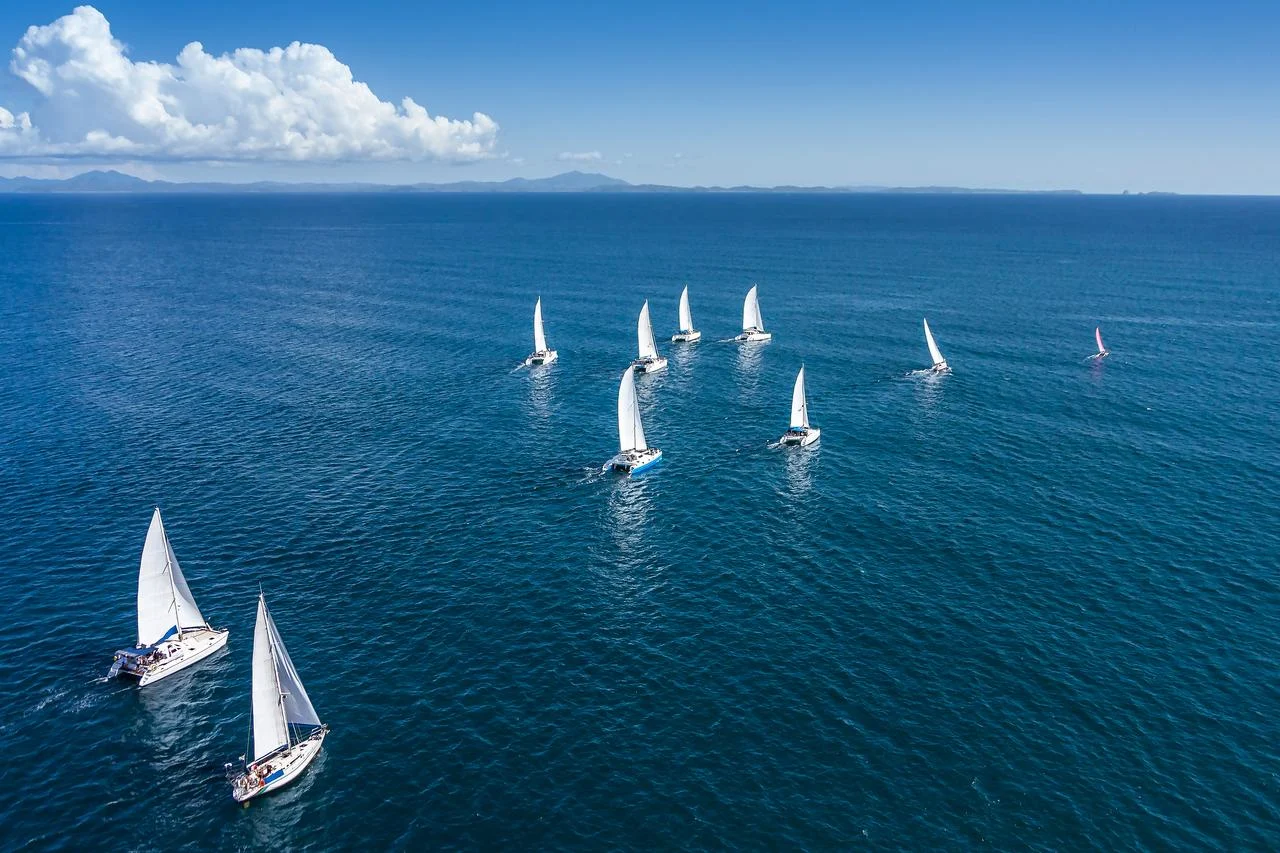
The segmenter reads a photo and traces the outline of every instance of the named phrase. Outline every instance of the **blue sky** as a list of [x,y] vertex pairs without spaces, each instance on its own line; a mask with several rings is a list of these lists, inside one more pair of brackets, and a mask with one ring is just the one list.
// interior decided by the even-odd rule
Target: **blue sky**
[[[178,4],[133,0],[94,4],[130,62],[174,63],[188,42],[204,46],[192,57],[203,71],[148,96],[146,68],[76,77],[103,54],[89,38],[77,63],[65,64],[77,28],[45,32],[0,78],[0,174],[61,174],[107,165],[167,178],[436,181],[546,175],[576,167],[638,181],[680,184],[831,184],[949,185],[1280,194],[1280,3],[827,3],[646,4],[618,10],[599,4],[444,4],[223,2],[190,9]],[[215,60],[240,48],[268,49],[295,41],[323,45],[334,57],[320,75],[345,67],[371,90],[370,101],[287,91],[302,57],[263,73],[284,88],[281,97],[242,103],[215,88],[237,62]],[[10,0],[0,8],[0,48],[18,48],[29,25],[46,27],[74,10],[72,5]],[[386,122],[370,130],[351,117],[377,101],[388,102]],[[460,122],[444,128],[397,106],[406,95],[435,115]],[[134,126],[138,103],[170,112]]]

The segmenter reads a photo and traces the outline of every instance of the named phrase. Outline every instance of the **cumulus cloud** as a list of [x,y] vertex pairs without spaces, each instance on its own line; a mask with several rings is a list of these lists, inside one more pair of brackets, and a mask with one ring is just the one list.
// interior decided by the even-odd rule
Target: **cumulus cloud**
[[582,163],[597,162],[603,160],[603,156],[601,152],[597,151],[590,151],[586,152],[562,152],[557,156],[557,160],[564,162],[577,162]]
[[135,160],[160,160],[336,162],[354,160],[476,160],[494,156],[498,124],[479,111],[466,121],[431,115],[409,96],[397,104],[381,100],[324,46],[297,42],[265,51],[246,47],[214,57],[198,41],[187,44],[174,63],[132,61],[125,46],[113,37],[108,20],[92,6],[82,6],[46,26],[31,26],[12,52],[10,70],[36,90],[39,103],[30,111],[16,114],[0,105],[0,158],[126,157]]

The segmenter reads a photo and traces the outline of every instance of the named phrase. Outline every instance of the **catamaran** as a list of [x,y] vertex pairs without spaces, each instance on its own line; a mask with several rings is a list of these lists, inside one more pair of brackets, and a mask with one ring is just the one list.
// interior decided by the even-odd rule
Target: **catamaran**
[[762,342],[771,340],[772,334],[765,331],[758,299],[757,286],[753,285],[748,292],[744,301],[742,328],[742,333],[732,339],[737,342]]
[[806,447],[818,441],[821,433],[820,429],[811,427],[808,414],[805,378],[805,368],[801,366],[793,388],[790,426],[780,439],[780,443],[785,446]]
[[1108,349],[1104,346],[1100,331],[1100,327],[1095,327],[1095,337],[1098,350],[1091,358],[1098,359],[1103,358],[1110,354]]
[[233,798],[241,802],[284,787],[300,775],[319,753],[329,726],[320,722],[267,608],[264,595],[259,594],[252,663],[252,757],[247,756],[244,770],[231,778]]
[[936,373],[949,373],[950,369],[945,359],[937,346],[930,329],[927,319],[924,319],[923,325],[926,342],[933,362],[931,370]]
[[556,361],[558,357],[557,351],[548,348],[544,330],[540,297],[536,300],[533,325],[534,333],[534,352],[526,358],[524,363],[526,367],[548,365]]
[[646,373],[655,373],[667,368],[668,362],[666,358],[658,354],[650,318],[649,304],[646,299],[639,315],[637,328],[638,340],[638,357],[631,363],[637,372]]
[[671,337],[672,342],[695,342],[701,338],[702,333],[694,328],[689,301],[688,286],[686,285],[682,292],[679,303],[679,332]]
[[150,684],[204,659],[227,644],[229,630],[210,627],[198,608],[164,529],[160,511],[156,508],[144,543],[140,565],[137,599],[137,643],[136,648],[116,651],[108,676],[137,678],[140,687]]
[[656,464],[662,457],[661,450],[647,446],[641,420],[634,378],[634,367],[628,367],[622,376],[618,397],[618,424],[620,451],[605,465],[605,470],[634,475]]

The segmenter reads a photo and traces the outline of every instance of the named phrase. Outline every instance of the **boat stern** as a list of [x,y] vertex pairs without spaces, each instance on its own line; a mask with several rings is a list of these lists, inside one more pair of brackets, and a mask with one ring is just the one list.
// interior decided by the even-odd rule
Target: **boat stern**
[[668,365],[668,361],[665,357],[659,356],[656,358],[651,358],[637,359],[632,362],[632,366],[637,373],[643,373],[650,374],[659,372],[666,369]]
[[527,357],[524,363],[526,367],[543,366],[552,364],[558,359],[558,352],[554,350],[547,350],[534,353]]
[[702,335],[701,331],[695,330],[691,330],[686,332],[680,332],[672,336],[671,342],[695,342],[701,339]]

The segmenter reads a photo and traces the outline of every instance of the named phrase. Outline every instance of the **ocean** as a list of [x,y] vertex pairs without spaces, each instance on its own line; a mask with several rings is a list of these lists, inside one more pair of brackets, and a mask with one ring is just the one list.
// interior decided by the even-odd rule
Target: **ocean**
[[[8,682],[0,697],[0,846],[10,850],[337,849],[1263,850],[1280,848],[1280,441],[1280,383],[1270,357],[1280,339],[1280,199],[1152,197],[578,194],[570,195],[0,196],[0,663]],[[260,587],[329,735],[321,757],[293,787],[242,809],[232,802],[223,769],[247,750],[252,625]],[[115,649],[132,645],[139,552],[156,505],[203,614],[231,635],[217,656],[145,689],[104,678]],[[636,315],[647,298],[668,372],[638,380],[645,430],[664,462],[632,481],[599,473],[616,448],[617,381],[636,350]],[[788,424],[791,384],[803,363],[819,445],[802,452],[771,447]],[[774,341],[750,349],[731,344],[752,282]],[[531,313],[539,295],[558,364],[539,372],[516,367],[532,348]],[[668,344],[685,282],[702,343]],[[926,377],[925,316],[954,372]],[[1099,324],[1112,356],[1088,362]]]

